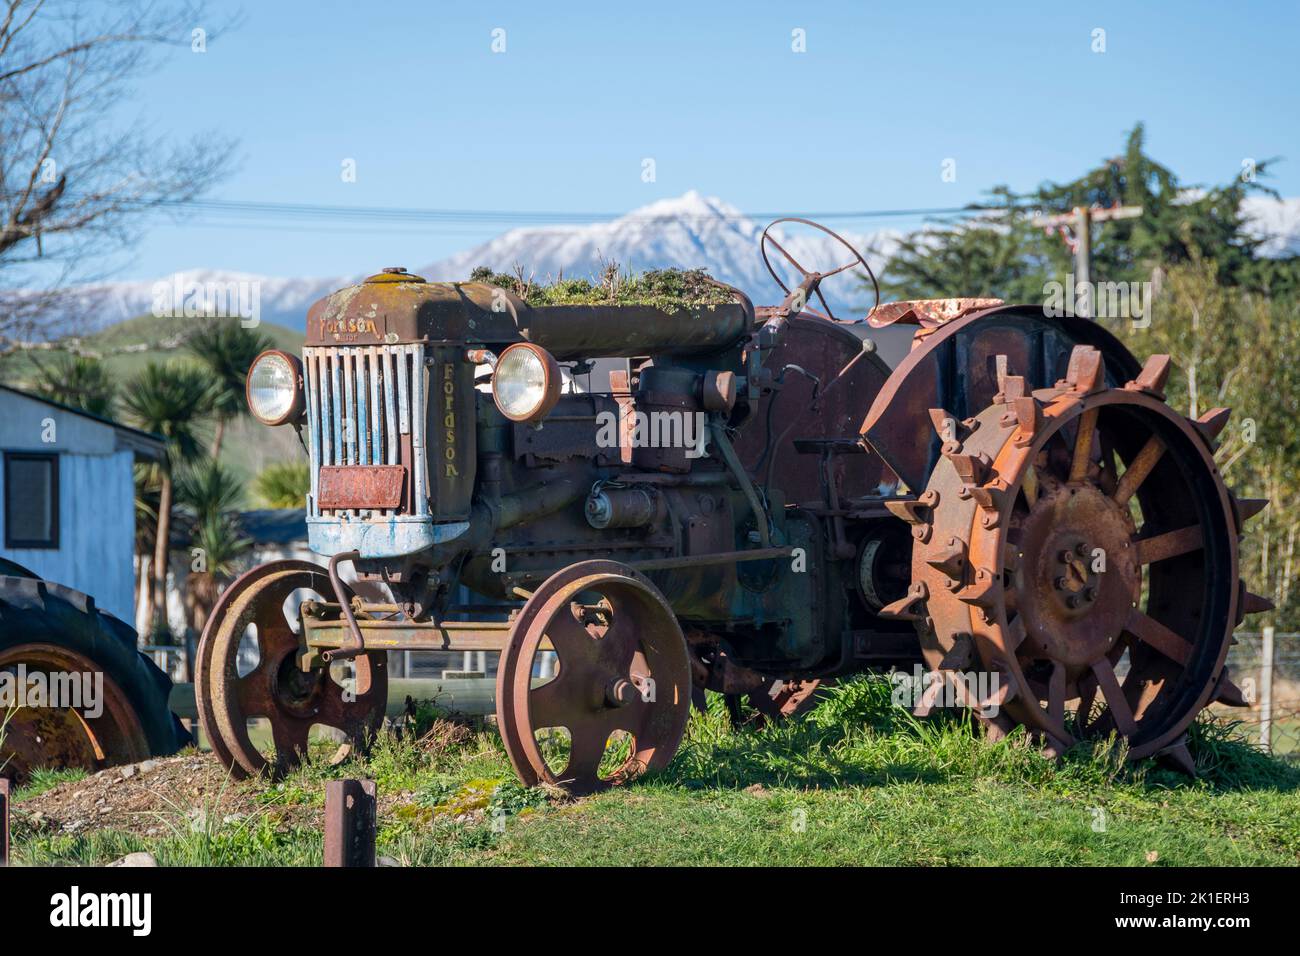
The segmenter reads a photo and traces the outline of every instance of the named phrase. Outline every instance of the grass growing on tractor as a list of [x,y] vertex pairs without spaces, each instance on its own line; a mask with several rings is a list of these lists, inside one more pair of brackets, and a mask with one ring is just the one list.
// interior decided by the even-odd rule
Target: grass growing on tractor
[[709,306],[735,303],[736,299],[732,291],[712,280],[703,269],[686,270],[670,268],[637,273],[623,270],[617,262],[606,262],[593,279],[560,277],[550,282],[536,282],[520,269],[513,274],[493,272],[490,268],[481,267],[474,269],[469,279],[498,287],[518,296],[531,306],[584,305],[650,305],[666,312]]
[[758,729],[732,729],[717,698],[707,714],[694,714],[674,764],[631,785],[581,800],[517,784],[494,730],[426,717],[401,736],[382,737],[368,758],[330,765],[335,746],[319,746],[305,765],[281,782],[229,782],[209,754],[176,757],[185,779],[207,774],[209,795],[186,803],[163,792],[156,808],[66,832],[57,809],[70,790],[94,782],[66,783],[16,803],[16,854],[20,864],[104,863],[138,850],[150,851],[162,865],[320,865],[324,780],[337,776],[375,778],[379,795],[379,855],[398,865],[838,865],[1295,865],[1300,862],[1300,768],[1256,751],[1231,724],[1204,717],[1193,726],[1188,744],[1201,772],[1195,781],[1149,761],[1129,766],[1112,744],[1080,745],[1058,762],[1045,756],[1019,732],[998,743],[979,737],[959,714],[917,720],[890,703],[890,683],[860,677],[832,688],[820,706],[804,717]]

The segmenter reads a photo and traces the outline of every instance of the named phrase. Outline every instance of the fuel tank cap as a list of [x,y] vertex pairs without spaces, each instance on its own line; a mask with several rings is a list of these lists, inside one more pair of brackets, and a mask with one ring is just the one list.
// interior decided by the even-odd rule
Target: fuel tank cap
[[427,282],[423,277],[409,273],[401,265],[392,267],[384,267],[380,273],[367,277],[363,284],[392,283],[396,282],[419,283]]

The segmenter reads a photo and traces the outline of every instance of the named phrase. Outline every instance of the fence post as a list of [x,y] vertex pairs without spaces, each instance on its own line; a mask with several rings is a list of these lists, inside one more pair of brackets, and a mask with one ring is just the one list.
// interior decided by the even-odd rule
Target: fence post
[[326,787],[324,866],[329,867],[375,867],[376,811],[376,784],[369,780],[344,779],[328,781]]
[[10,790],[11,782],[5,778],[0,778],[0,867],[7,866],[9,861],[10,849]]
[[1273,681],[1274,667],[1274,626],[1265,626],[1262,630],[1260,706],[1260,746],[1267,754],[1272,752]]

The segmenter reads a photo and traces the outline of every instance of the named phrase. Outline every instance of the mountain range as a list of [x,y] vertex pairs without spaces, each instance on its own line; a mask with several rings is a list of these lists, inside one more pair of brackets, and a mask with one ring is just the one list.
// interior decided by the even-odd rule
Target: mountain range
[[[721,200],[691,191],[679,197],[656,201],[611,221],[591,224],[514,228],[478,246],[411,270],[433,281],[465,281],[474,268],[485,265],[501,273],[518,269],[539,281],[565,276],[591,277],[610,261],[635,271],[669,267],[706,269],[712,276],[742,289],[758,304],[778,303],[783,295],[766,270],[758,247],[763,225]],[[310,303],[392,263],[376,263],[353,275],[313,278],[285,278],[209,269],[192,269],[161,278],[169,284],[259,282],[261,319],[301,331]],[[1300,198],[1276,200],[1253,196],[1244,202],[1258,235],[1265,239],[1264,253],[1273,256],[1300,254]],[[157,280],[107,282],[77,290],[106,324],[151,312]],[[852,259],[851,254],[828,236],[798,225],[772,230],[780,244],[809,269],[827,270]],[[871,306],[871,295],[851,272],[826,282],[828,300],[840,316],[858,318]],[[890,228],[867,233],[843,233],[878,273],[905,233]],[[777,266],[789,284],[789,267]],[[770,251],[775,265],[781,262],[780,255]]]

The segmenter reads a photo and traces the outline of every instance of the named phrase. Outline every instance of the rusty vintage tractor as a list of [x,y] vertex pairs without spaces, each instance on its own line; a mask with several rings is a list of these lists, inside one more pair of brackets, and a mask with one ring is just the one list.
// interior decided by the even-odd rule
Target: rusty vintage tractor
[[[252,569],[224,592],[200,642],[196,699],[210,745],[235,775],[282,771],[302,758],[313,725],[337,727],[363,747],[384,720],[388,650],[497,651],[497,725],[519,778],[588,793],[671,761],[702,688],[723,692],[736,711],[772,720],[813,704],[819,682],[868,669],[924,668],[919,713],[946,702],[970,708],[994,735],[1020,724],[1056,752],[1087,736],[1119,734],[1134,757],[1162,754],[1187,767],[1186,728],[1210,702],[1241,703],[1223,665],[1235,626],[1268,602],[1247,592],[1238,574],[1238,537],[1265,502],[1235,499],[1216,469],[1213,454],[1226,409],[1190,421],[1164,403],[1168,356],[1140,361],[1097,323],[983,299],[877,304],[865,321],[839,322],[821,297],[825,277],[867,265],[860,255],[826,274],[805,270],[767,233],[763,236],[803,277],[787,291],[782,305],[756,309],[742,292],[715,284],[708,303],[538,305],[488,282],[434,282],[390,268],[311,306],[302,356],[264,352],[248,373],[248,402],[260,422],[298,427],[311,460],[308,539],[329,566],[280,561]],[[910,353],[892,372],[858,328],[915,324]],[[274,751],[262,752],[249,735],[250,718],[269,720]],[[614,366],[607,389],[579,387],[602,362]],[[494,614],[458,598],[464,587],[507,611]],[[240,644],[256,642],[256,666],[240,665]],[[355,570],[355,589],[339,573],[344,563]]]

